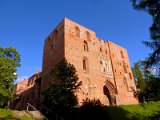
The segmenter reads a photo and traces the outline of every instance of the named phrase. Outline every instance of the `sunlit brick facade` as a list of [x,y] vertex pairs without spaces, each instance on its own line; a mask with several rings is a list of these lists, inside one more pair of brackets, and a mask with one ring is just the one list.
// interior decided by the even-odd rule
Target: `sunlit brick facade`
[[50,72],[54,65],[56,64],[64,58],[66,58],[69,62],[75,66],[80,81],[82,81],[81,89],[80,89],[75,93],[77,96],[79,105],[81,105],[82,101],[87,98],[91,100],[95,99],[99,99],[103,105],[109,105],[132,104],[137,104],[138,101],[134,94],[136,90],[136,88],[133,76],[131,69],[127,51],[126,49],[110,41],[105,41],[101,39],[96,37],[96,33],[70,20],[65,18],[45,40],[43,58],[42,72],[37,71],[33,76],[28,79],[25,79],[21,82],[16,85],[14,93],[16,98],[10,102],[9,106],[11,109],[15,109],[19,110],[26,109],[28,102],[34,106],[39,110],[40,103],[43,99],[42,94],[41,96],[42,91],[51,86],[55,82],[50,77]]
[[119,105],[120,104],[137,104],[138,102],[134,95],[134,91],[136,90],[135,84],[128,56],[126,49],[110,41],[105,41],[101,39],[96,37],[96,33],[95,32],[84,27],[66,18],[62,20],[62,21],[48,37],[46,38],[44,47],[43,60],[42,72],[41,91],[47,88],[52,84],[52,80],[49,79],[49,72],[53,67],[56,64],[65,57],[68,61],[75,66],[80,81],[82,81],[81,89],[74,93],[78,96],[79,104],[81,104],[82,100],[87,98],[92,99],[99,99],[103,104],[107,105],[111,104],[111,105],[115,104]]

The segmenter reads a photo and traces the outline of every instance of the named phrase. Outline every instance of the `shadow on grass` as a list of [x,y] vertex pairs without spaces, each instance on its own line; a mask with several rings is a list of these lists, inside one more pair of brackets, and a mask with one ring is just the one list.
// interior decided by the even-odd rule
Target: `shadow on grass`
[[120,107],[116,106],[103,106],[100,102],[99,100],[88,100],[84,101],[81,107],[74,110],[74,111],[67,120],[132,120],[132,115],[127,111]]
[[[128,106],[124,107],[120,106],[105,106],[101,104],[99,100],[85,100],[81,106],[77,108],[71,109],[66,109],[68,110],[63,109],[63,114],[58,114],[64,118],[64,120],[160,120],[160,111],[158,111],[154,112],[153,109],[149,112],[155,113],[156,114],[149,115],[147,110],[152,108],[153,107],[158,105],[156,104],[154,104],[151,106],[152,103],[140,104],[141,107],[143,108],[141,112],[138,110],[140,109],[139,105]],[[52,120],[54,119],[50,119],[48,120]],[[64,115],[65,112],[65,117]],[[53,113],[52,116],[53,118]]]
[[156,111],[155,114],[154,114],[150,117],[148,118],[151,120],[160,120],[160,111]]
[[132,120],[132,116],[131,113],[122,108],[118,106],[107,106],[109,107],[105,107],[106,112],[107,112],[110,117],[110,120]]
[[[104,106],[98,101],[95,100],[91,101],[84,101],[83,105],[79,108],[78,107],[77,112],[71,115],[74,119],[70,119],[73,120],[160,120],[160,111],[153,112],[152,116],[147,115],[147,112],[137,113],[139,112],[135,110],[135,112],[131,113],[130,111],[125,109],[120,106]],[[152,107],[149,106],[153,103],[145,103],[147,104],[143,104],[139,105],[143,108],[144,111]],[[135,108],[138,109],[138,108],[139,107]]]

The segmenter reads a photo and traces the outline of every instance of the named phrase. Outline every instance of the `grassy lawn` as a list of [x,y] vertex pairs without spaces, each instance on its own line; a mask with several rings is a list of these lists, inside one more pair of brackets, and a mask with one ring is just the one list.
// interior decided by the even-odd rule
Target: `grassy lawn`
[[31,120],[33,119],[29,116],[23,111],[16,111],[8,110],[0,109],[0,120]]
[[142,104],[136,105],[129,105],[113,106],[112,108],[112,106],[108,108],[108,111],[111,119],[116,120],[125,120],[123,119],[128,120],[126,119],[131,120],[129,119],[134,120],[149,120],[151,119],[156,120],[160,120],[160,101],[156,102],[150,102]]
[[[140,120],[160,120],[160,101],[156,102],[149,102],[144,104],[134,105],[129,105],[113,106],[105,107],[105,115],[109,116],[110,117],[104,120],[109,120]],[[0,109],[0,120],[33,120],[23,111],[15,111]],[[96,116],[101,116],[101,113],[94,113],[98,115]],[[91,117],[93,115],[92,113]],[[91,120],[89,119],[88,119],[86,120]]]

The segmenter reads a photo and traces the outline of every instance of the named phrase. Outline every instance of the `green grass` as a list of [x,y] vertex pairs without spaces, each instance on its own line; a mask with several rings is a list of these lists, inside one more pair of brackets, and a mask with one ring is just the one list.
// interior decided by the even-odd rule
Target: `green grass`
[[131,120],[148,120],[156,118],[156,120],[160,120],[160,101],[156,102],[150,102],[142,104],[136,105],[126,105],[116,106],[112,106],[108,108],[107,109],[108,112],[111,119],[116,120],[125,120],[123,119],[128,120],[126,119]]
[[[160,120],[160,101],[156,102],[149,102],[144,104],[134,105],[129,105],[113,106],[105,107],[106,113],[108,117],[109,115],[110,120]],[[0,120],[32,120],[32,118],[31,118],[25,114],[24,113],[26,112],[22,111],[16,111],[0,109]]]
[[8,110],[0,109],[0,119],[7,119],[5,120],[12,118],[10,117],[14,115],[13,114],[11,110]]
[[10,110],[0,109],[0,120],[32,120],[32,118],[31,117],[26,115],[25,113],[24,115],[25,112],[14,111]]

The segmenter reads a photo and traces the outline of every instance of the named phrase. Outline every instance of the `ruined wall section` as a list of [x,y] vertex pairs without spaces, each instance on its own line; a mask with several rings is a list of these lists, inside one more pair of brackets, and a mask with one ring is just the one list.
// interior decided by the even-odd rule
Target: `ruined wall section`
[[14,94],[18,94],[24,89],[28,86],[28,80],[29,79],[25,78],[23,80],[15,85]]
[[[31,104],[33,106],[38,109],[39,109],[40,105],[40,85],[39,81],[42,79],[37,79],[37,80],[33,82],[35,83],[25,88],[21,93],[20,95],[19,93],[19,97],[18,95],[14,100],[10,102],[10,109],[22,110],[26,110],[27,108],[27,103]],[[29,109],[32,110],[34,109]]]
[[29,103],[33,105],[34,107],[39,108],[40,98],[40,94],[41,88],[40,90],[41,82],[41,72],[36,71],[36,73],[28,79],[25,79],[19,83],[16,84],[14,96],[15,95],[14,99],[11,102],[10,100],[9,107],[11,109],[22,110],[26,110],[27,106],[27,103]]

